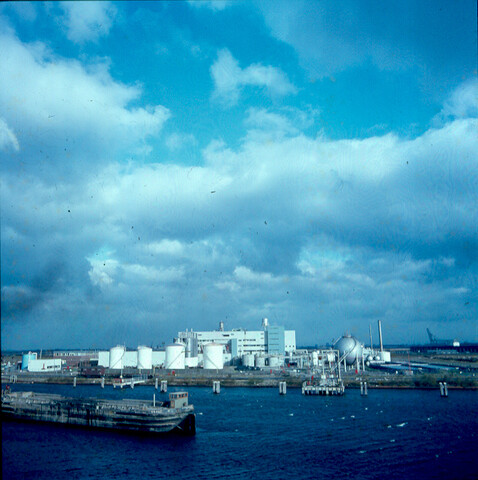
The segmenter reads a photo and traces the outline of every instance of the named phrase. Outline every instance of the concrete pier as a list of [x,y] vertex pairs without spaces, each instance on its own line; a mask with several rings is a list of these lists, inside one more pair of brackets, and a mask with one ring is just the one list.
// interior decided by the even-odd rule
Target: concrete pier
[[362,396],[366,396],[368,395],[367,382],[362,382],[361,380],[360,385],[360,391]]
[[287,386],[285,381],[281,382],[279,382],[279,394],[282,395],[286,395],[287,390]]

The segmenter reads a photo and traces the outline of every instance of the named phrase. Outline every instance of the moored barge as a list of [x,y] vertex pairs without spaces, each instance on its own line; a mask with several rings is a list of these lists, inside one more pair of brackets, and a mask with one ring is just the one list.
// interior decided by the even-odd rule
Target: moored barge
[[2,416],[14,419],[57,423],[140,433],[161,434],[172,432],[188,435],[195,435],[195,417],[193,405],[188,405],[188,392],[174,392],[170,394],[168,402],[150,402],[143,400],[117,400],[90,398],[86,399],[65,397],[53,394],[42,394],[31,392],[17,392],[13,393],[2,390]]

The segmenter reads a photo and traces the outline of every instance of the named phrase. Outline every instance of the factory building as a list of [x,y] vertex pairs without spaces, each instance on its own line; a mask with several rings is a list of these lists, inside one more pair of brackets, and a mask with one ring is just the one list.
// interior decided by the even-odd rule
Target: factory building
[[240,328],[225,331],[223,322],[220,322],[218,330],[193,332],[193,331],[178,332],[178,340],[186,345],[191,344],[191,348],[197,348],[202,351],[206,345],[211,344],[223,345],[225,352],[230,354],[232,358],[242,357],[246,355],[283,355],[296,351],[296,339],[294,330],[285,330],[283,326],[268,325],[268,319],[264,318],[262,324],[262,330],[255,331],[251,331]]
[[29,372],[43,372],[41,373],[50,372],[57,372],[62,370],[62,367],[65,363],[65,361],[60,359],[30,359],[27,366],[26,370]]
[[22,371],[35,372],[40,372],[44,373],[49,372],[54,372],[61,371],[64,364],[65,366],[65,360],[57,358],[56,359],[50,358],[38,359],[38,356],[36,352],[28,352],[27,354],[23,354],[22,358],[21,369]]
[[229,365],[240,359],[258,366],[280,366],[283,362],[284,355],[293,353],[296,349],[295,330],[285,330],[283,326],[269,326],[267,319],[263,319],[262,325],[263,329],[258,331],[249,331],[242,329],[224,330],[224,325],[221,321],[217,331],[205,331],[199,332],[187,331],[178,333],[178,337],[174,343],[167,345],[164,351],[153,351],[150,347],[139,346],[137,350],[127,350],[124,346],[118,345],[107,351],[98,351],[98,366],[116,370],[120,370],[128,367],[148,370],[154,368],[162,368],[180,370],[186,368],[222,369],[225,365]]

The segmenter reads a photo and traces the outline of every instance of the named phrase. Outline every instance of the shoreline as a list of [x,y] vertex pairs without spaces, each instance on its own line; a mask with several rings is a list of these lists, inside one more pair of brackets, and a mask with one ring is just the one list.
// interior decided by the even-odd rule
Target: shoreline
[[[276,377],[272,378],[268,377],[238,378],[225,378],[218,375],[199,378],[167,376],[158,376],[158,383],[165,379],[170,387],[212,387],[212,382],[218,379],[221,383],[221,387],[230,388],[278,388],[279,381],[285,381],[289,389],[301,388],[305,378]],[[444,380],[438,378],[429,385],[404,384],[393,379],[376,378],[365,376],[361,379],[344,379],[345,389],[360,389],[360,381],[367,382],[368,389],[420,390],[439,390],[439,382]],[[2,385],[9,385],[22,384],[20,385],[33,384],[71,385],[73,389],[74,377],[45,376],[34,378],[17,376],[13,382],[12,376],[2,376]],[[101,378],[86,378],[77,376],[75,385],[93,385],[101,388]],[[478,384],[472,385],[461,385],[448,381],[448,390],[478,390]],[[142,386],[155,386],[155,379],[148,379],[145,383],[137,385],[133,388],[138,388]],[[113,386],[113,377],[105,378],[104,385],[109,387]],[[122,388],[130,389],[130,385],[126,385]],[[416,378],[418,382],[423,379]]]

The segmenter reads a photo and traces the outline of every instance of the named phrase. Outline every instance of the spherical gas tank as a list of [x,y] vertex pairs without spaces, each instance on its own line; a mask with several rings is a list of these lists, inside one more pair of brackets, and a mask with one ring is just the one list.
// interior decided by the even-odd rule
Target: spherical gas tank
[[358,340],[354,336],[345,335],[335,344],[335,348],[339,350],[341,360],[345,355],[345,360],[348,365],[352,365],[359,359],[360,361],[362,354],[362,346]]

